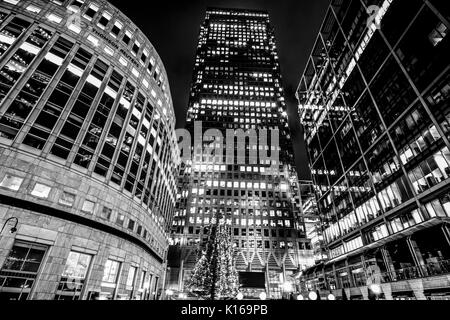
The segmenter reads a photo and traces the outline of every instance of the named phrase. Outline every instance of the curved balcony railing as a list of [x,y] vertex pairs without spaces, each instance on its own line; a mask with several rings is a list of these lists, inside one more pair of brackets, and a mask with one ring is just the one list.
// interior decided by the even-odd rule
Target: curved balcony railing
[[[450,274],[450,260],[443,260],[435,262],[429,262],[420,266],[416,266],[375,274],[370,277],[372,282],[378,280],[382,283],[386,283],[403,281],[429,277],[438,276],[446,274]],[[331,285],[324,282],[319,283],[317,277],[305,279],[307,283],[315,284],[319,289],[326,290],[347,288],[351,287],[351,283],[352,283],[348,277],[351,276],[353,280],[354,287],[361,287],[367,285],[368,281],[367,275],[363,273],[356,276],[350,273],[342,279],[338,276],[334,277],[328,273],[326,278],[330,279],[330,276],[341,281],[332,281]]]
[[417,267],[416,266],[407,268],[399,269],[394,271],[382,273],[381,276],[382,282],[386,283],[389,282],[395,282],[399,281],[410,280],[425,277],[429,277],[441,275],[445,274],[450,273],[450,260],[443,260],[441,261],[428,263],[424,265]]

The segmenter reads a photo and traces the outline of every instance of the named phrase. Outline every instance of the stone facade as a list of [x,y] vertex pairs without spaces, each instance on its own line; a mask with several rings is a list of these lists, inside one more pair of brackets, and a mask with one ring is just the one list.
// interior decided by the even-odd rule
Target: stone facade
[[[158,261],[150,258],[142,248],[112,235],[87,226],[82,226],[60,219],[46,217],[27,210],[18,210],[13,207],[1,205],[0,210],[0,220],[12,216],[17,217],[20,221],[17,233],[4,235],[0,240],[0,264],[3,264],[15,241],[19,240],[48,245],[49,249],[32,292],[30,299],[45,300],[53,300],[70,251],[73,250],[93,255],[93,260],[91,264],[89,274],[81,299],[87,299],[89,292],[101,292],[101,282],[103,275],[103,270],[107,259],[113,257],[117,260],[123,262],[122,275],[119,281],[116,297],[126,293],[127,289],[125,283],[126,276],[130,266],[137,266],[140,271],[144,271],[152,276],[153,282],[149,288],[154,288],[156,284],[156,278],[162,279],[163,269]],[[155,291],[145,291],[147,299],[156,299]],[[135,283],[141,283],[142,272],[138,272]],[[139,287],[135,293],[139,293]]]
[[[166,258],[169,241],[167,232],[172,223],[176,195],[179,155],[175,131],[175,119],[169,84],[163,63],[147,36],[121,12],[106,0],[23,1],[0,3],[0,146],[0,227],[5,226],[0,236],[0,300],[55,299],[155,299],[163,285]],[[11,229],[17,221],[17,230]]]
[[[134,283],[134,294],[142,293],[144,298],[144,290],[139,291],[138,285],[142,282],[142,270],[151,278],[150,286],[146,292],[146,299],[155,299],[155,286],[163,283],[155,279],[162,279],[164,272],[163,261],[165,252],[158,243],[164,240],[163,232],[155,226],[148,229],[148,238],[145,239],[126,227],[130,219],[137,221],[136,225],[152,226],[145,209],[138,206],[129,198],[91,179],[87,179],[81,175],[67,170],[46,160],[36,159],[20,152],[0,148],[0,182],[7,174],[24,178],[18,191],[13,191],[6,188],[0,188],[0,198],[8,197],[16,199],[16,205],[0,204],[0,221],[5,221],[12,216],[18,218],[17,232],[11,234],[5,229],[0,240],[0,265],[3,265],[13,245],[17,241],[47,245],[48,249],[39,271],[38,276],[31,293],[30,299],[53,299],[70,251],[86,253],[93,257],[81,298],[86,299],[91,291],[100,292],[104,266],[108,258],[122,262],[121,272],[115,293],[115,299],[127,294],[126,281],[129,268],[133,266],[138,268]],[[67,215],[67,220],[50,214],[23,209],[24,205],[17,205],[20,200],[60,212]],[[33,197],[30,193],[37,182],[52,187],[47,199]],[[76,196],[73,206],[69,207],[58,202],[63,191],[73,192]],[[102,230],[101,225],[106,225],[136,240],[131,241]],[[92,213],[86,213],[81,210],[86,199],[96,204]],[[109,221],[99,216],[103,206],[113,209]],[[118,214],[125,215],[124,225],[120,227],[115,222]],[[86,225],[72,221],[74,216],[85,218]],[[92,220],[92,227],[88,222]]]

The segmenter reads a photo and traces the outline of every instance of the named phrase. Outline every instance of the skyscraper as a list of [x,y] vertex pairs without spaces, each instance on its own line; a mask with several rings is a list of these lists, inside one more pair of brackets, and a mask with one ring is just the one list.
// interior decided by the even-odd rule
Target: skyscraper
[[329,260],[306,271],[304,278],[310,289],[320,289],[327,294],[333,289],[338,297],[346,290],[347,297],[368,299],[370,285],[376,284],[375,293],[388,299],[450,297],[450,286],[447,279],[450,269],[450,234],[448,224],[450,216],[450,154],[449,131],[450,125],[449,82],[450,76],[449,17],[448,2],[436,0],[393,1],[389,0],[367,1],[331,1],[329,8],[298,88],[299,109],[308,146],[310,164]]
[[[274,32],[267,12],[233,9],[209,8],[201,28],[194,69],[187,119],[187,129],[191,133],[195,148],[193,158],[183,166],[179,183],[180,192],[173,225],[171,254],[174,260],[169,273],[172,278],[171,285],[178,283],[178,289],[182,289],[197,258],[199,246],[206,240],[209,225],[218,217],[223,218],[230,227],[236,250],[236,263],[239,271],[248,271],[265,280],[258,285],[269,290],[272,297],[278,297],[282,291],[281,286],[293,272],[304,264],[309,243],[305,238],[304,225],[299,213],[297,173],[294,164],[292,147]],[[219,149],[215,154],[215,160],[197,154],[199,147],[210,144],[206,136],[202,145],[199,139],[206,131],[212,133],[216,129],[214,146],[224,144],[227,152]],[[261,143],[264,139],[262,129],[268,129],[267,137],[270,143]],[[227,138],[230,132],[239,136],[237,140]],[[270,160],[262,154],[270,151]]]
[[97,297],[101,299],[153,299],[163,282],[164,266],[168,244],[168,233],[176,200],[177,150],[174,113],[165,68],[154,47],[143,33],[123,14],[105,0],[15,1],[0,2],[0,229],[0,299],[66,299],[77,300]]
[[299,183],[299,191],[300,205],[302,212],[302,216],[305,223],[306,236],[311,242],[311,248],[313,252],[313,258],[315,263],[319,263],[327,259],[327,254],[323,240],[323,235],[319,212],[317,206],[313,183],[309,180],[301,180]]

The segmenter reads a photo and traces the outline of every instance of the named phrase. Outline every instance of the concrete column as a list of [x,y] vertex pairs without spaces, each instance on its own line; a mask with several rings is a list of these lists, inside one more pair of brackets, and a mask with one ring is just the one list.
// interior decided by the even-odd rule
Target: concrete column
[[166,299],[165,294],[166,283],[167,269],[167,263],[165,263],[164,266],[163,271],[163,275],[161,291],[160,300],[162,300]]
[[184,283],[184,278],[183,280],[184,272],[184,260],[181,260],[179,274],[178,283],[179,291],[183,291]]
[[124,266],[124,262],[123,261],[120,265],[120,267],[118,273],[116,285],[115,290],[114,288],[113,299],[111,300],[117,300],[118,292],[120,288],[120,286],[122,275],[123,270]]
[[328,280],[325,273],[325,267],[323,267],[321,271],[324,279],[326,288],[331,289],[330,287],[330,283],[329,285]]
[[350,286],[352,287],[356,287],[354,279],[353,274],[350,269],[349,267],[348,260],[345,260],[346,269],[347,271],[350,282]]
[[424,294],[423,282],[422,279],[417,279],[413,280],[409,280],[408,282],[410,286],[414,293],[415,297],[419,300],[426,300],[426,296]]
[[384,294],[386,300],[393,300],[392,291],[391,283],[385,283],[380,285]]
[[270,279],[269,272],[268,261],[267,259],[265,267],[266,280],[267,286],[266,284],[267,296],[269,298],[271,297],[270,290]]
[[[153,296],[154,288],[154,284],[155,276],[154,274],[150,274],[150,277],[149,292],[148,300],[154,300],[154,294]],[[150,273],[150,270],[149,271]]]
[[344,290],[346,294],[348,299],[350,300],[351,298],[351,292],[350,288],[345,288]]
[[335,279],[336,289],[340,289],[340,283],[337,276],[336,271],[335,265],[334,264],[332,265],[333,275]]
[[360,288],[361,292],[362,295],[364,300],[369,300],[368,288],[369,287],[365,286]]

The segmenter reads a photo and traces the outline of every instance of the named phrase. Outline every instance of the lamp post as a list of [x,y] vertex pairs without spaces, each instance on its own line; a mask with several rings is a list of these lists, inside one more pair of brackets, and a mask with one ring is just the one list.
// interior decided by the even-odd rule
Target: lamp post
[[164,291],[165,295],[165,299],[170,300],[172,299],[172,297],[174,294],[173,290],[169,289],[168,289]]
[[308,295],[309,300],[314,300],[312,301],[318,300],[318,294],[314,291],[310,291]]
[[10,229],[10,233],[15,233],[17,230],[17,226],[19,221],[18,218],[14,217],[10,217],[10,218],[6,220],[2,227],[2,228],[0,232],[0,236],[2,233],[9,221],[15,220],[15,222],[14,226]]
[[[285,295],[286,294],[292,294],[293,290],[293,287],[291,282],[287,281],[285,281],[282,286],[283,292],[283,300]],[[289,299],[289,298],[290,297],[286,298]]]
[[377,284],[372,284],[368,287],[369,295],[369,300],[378,300],[382,292],[381,286]]

